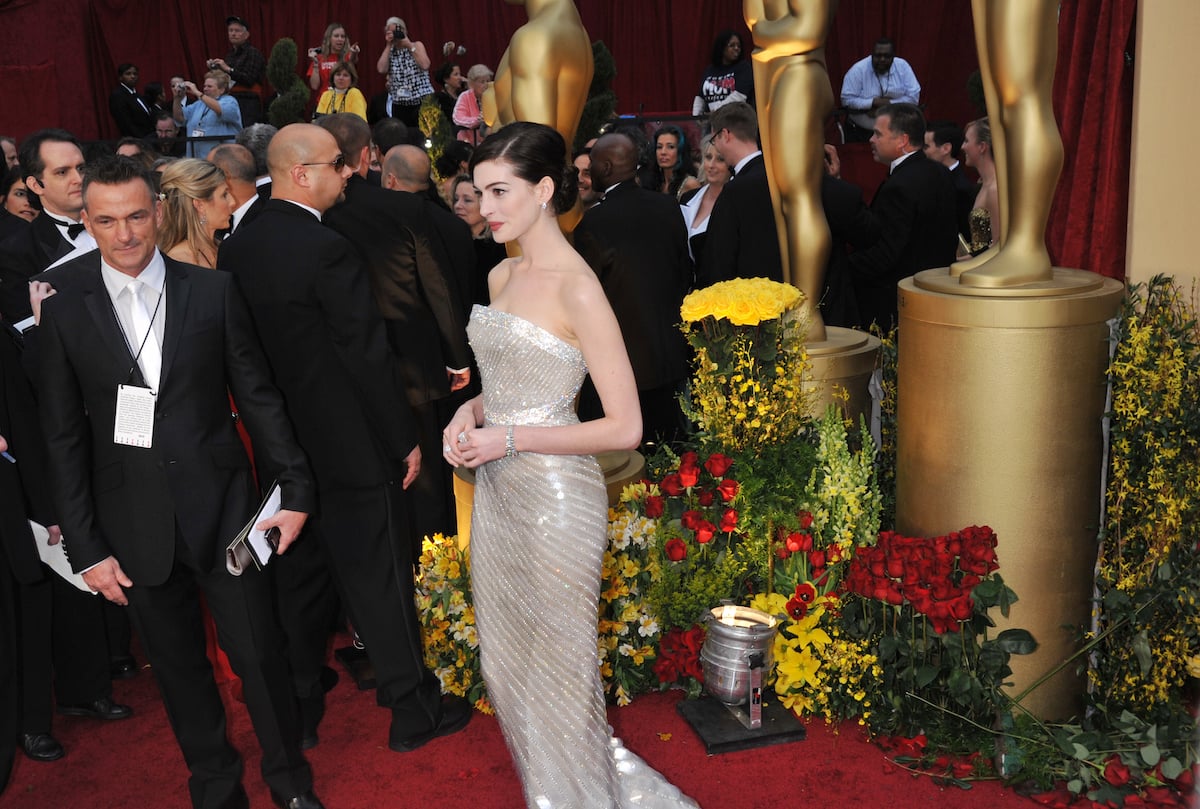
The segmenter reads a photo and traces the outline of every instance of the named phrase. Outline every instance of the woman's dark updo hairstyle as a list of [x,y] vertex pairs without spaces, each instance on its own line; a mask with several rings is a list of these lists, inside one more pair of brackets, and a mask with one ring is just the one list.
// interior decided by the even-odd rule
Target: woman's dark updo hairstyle
[[738,61],[741,61],[745,56],[745,51],[744,42],[740,34],[733,30],[726,30],[719,33],[715,38],[711,55],[711,64],[716,67],[720,67],[724,66],[724,51],[729,42],[732,38],[737,37],[743,46]]
[[469,166],[472,175],[479,164],[492,161],[502,161],[511,165],[516,176],[529,183],[536,184],[544,177],[550,177],[554,186],[554,192],[549,205],[558,216],[574,208],[578,193],[578,176],[575,167],[567,163],[567,153],[563,138],[557,131],[545,125],[531,122],[513,122],[487,137],[473,153]]

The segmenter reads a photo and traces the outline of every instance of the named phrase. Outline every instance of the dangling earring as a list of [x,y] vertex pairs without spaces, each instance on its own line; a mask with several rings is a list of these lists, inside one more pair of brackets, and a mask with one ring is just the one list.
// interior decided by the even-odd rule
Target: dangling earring
[[207,224],[207,220],[205,216],[201,215],[199,222],[200,225],[203,226]]

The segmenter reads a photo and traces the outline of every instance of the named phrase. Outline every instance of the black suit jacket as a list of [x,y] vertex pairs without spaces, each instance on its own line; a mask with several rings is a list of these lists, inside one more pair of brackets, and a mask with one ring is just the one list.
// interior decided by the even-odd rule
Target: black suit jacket
[[639,390],[648,390],[676,382],[687,376],[687,346],[679,326],[681,301],[690,287],[693,269],[687,248],[687,230],[679,207],[671,196],[646,190],[627,180],[609,190],[600,204],[588,210],[574,232],[575,246],[599,278],[619,323]]
[[386,190],[355,174],[348,181],[344,200],[326,212],[321,221],[353,243],[369,275],[374,296],[385,323],[391,346],[398,359],[409,402],[414,406],[450,395],[446,368],[467,369],[473,359],[466,343],[466,323],[456,281],[451,275],[449,260],[431,223],[425,204],[415,195]]
[[955,193],[949,172],[941,165],[928,159],[918,150],[902,162],[880,186],[872,202],[871,210],[879,222],[880,236],[874,244],[851,255],[849,264],[860,309],[861,325],[865,328],[875,321],[886,330],[897,320],[897,282],[925,269],[948,266],[956,259],[957,223]]
[[136,92],[132,92],[123,85],[118,85],[110,95],[109,102],[110,112],[120,132],[124,136],[143,138],[154,134],[155,128],[154,118],[150,111],[143,107]]
[[32,277],[45,270],[47,266],[68,254],[73,248],[72,243],[62,236],[56,225],[46,215],[40,215],[26,228],[22,229],[0,243],[0,316],[12,324],[31,316],[28,283]]
[[763,157],[758,155],[747,163],[723,189],[714,206],[710,217],[700,265],[697,269],[696,286],[700,288],[737,277],[765,277],[777,281],[783,281],[782,262],[769,186]]
[[[465,222],[438,202],[431,202],[425,194],[398,191],[393,193],[403,194],[420,200],[449,261],[451,274],[455,282],[460,302],[463,306],[464,318],[468,320],[479,281],[475,275],[477,257],[470,228]],[[486,277],[482,280],[485,293],[487,288]]]
[[28,521],[31,517],[44,525],[56,524],[48,484],[49,479],[45,459],[45,449],[35,401],[29,382],[22,370],[19,350],[9,333],[0,333],[0,433],[9,444],[9,453],[19,461],[14,464],[0,458],[0,496],[5,504],[0,510],[0,545],[15,578],[21,582],[30,584],[43,580],[43,570]]
[[372,487],[403,478],[404,460],[418,441],[396,360],[389,348],[382,320],[373,301],[366,272],[351,242],[319,223],[311,213],[289,202],[272,198],[258,217],[221,246],[217,268],[232,271],[250,307],[256,327],[301,443],[310,458],[319,489],[348,489]]
[[45,303],[39,328],[41,410],[48,444],[56,508],[73,568],[79,572],[113,554],[135,583],[148,587],[165,582],[173,565],[176,530],[202,570],[222,562],[224,549],[252,514],[257,502],[249,460],[231,417],[230,392],[250,433],[258,465],[282,484],[284,508],[312,512],[315,498],[310,471],[294,438],[280,392],[271,384],[269,370],[244,302],[230,276],[165,258],[165,324],[152,449],[114,444],[113,433],[118,386],[129,381],[133,360],[101,276],[98,252],[91,252],[53,270],[48,277],[58,292]]
[[864,203],[861,191],[857,186],[826,174],[822,175],[821,200],[832,238],[830,255],[827,263],[820,309],[826,325],[856,328],[860,325],[860,313],[848,265],[849,255],[847,248],[862,249],[874,243],[879,235],[878,221]]

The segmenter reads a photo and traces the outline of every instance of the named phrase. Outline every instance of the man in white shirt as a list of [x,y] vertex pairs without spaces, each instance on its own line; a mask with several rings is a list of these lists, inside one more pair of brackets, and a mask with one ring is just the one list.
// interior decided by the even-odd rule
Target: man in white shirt
[[81,224],[83,154],[78,141],[71,133],[60,129],[44,129],[33,133],[21,143],[20,162],[26,187],[39,198],[44,212],[27,227],[0,244],[0,316],[20,331],[32,325],[28,283],[32,277],[63,259],[87,252],[95,248],[95,242]]
[[879,108],[890,103],[919,104],[921,87],[909,63],[895,55],[895,44],[884,36],[875,42],[872,54],[856,62],[846,73],[842,83],[841,104],[850,111],[845,134],[846,142],[864,142],[870,139]]
[[258,500],[249,459],[230,417],[230,393],[251,436],[257,470],[282,488],[282,509],[256,526],[280,528],[278,552],[288,550],[315,504],[314,483],[244,303],[229,275],[176,262],[155,249],[160,212],[149,178],[134,161],[117,156],[90,166],[83,186],[84,219],[100,248],[47,274],[58,292],[43,301],[39,328],[41,409],[53,481],[55,505],[72,568],[108,601],[128,607],[170,715],[175,736],[192,773],[189,782],[193,808],[248,807],[240,757],[226,737],[224,708],[207,657],[198,594],[202,592],[242,686],[263,752],[261,769],[276,805],[290,809],[321,809],[312,791],[312,772],[299,750],[299,727],[273,602],[270,571],[248,570],[236,578],[225,570],[225,548],[253,513]]

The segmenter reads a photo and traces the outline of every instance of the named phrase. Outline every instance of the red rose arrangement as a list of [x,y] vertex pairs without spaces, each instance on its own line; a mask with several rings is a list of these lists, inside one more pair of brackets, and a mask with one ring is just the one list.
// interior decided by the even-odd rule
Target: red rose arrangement
[[676,684],[682,685],[696,696],[703,682],[703,671],[699,656],[705,637],[703,626],[695,626],[689,629],[674,628],[664,633],[661,637],[657,659],[654,664],[653,669],[663,689]]
[[701,464],[697,452],[689,451],[680,456],[678,467],[663,477],[657,484],[647,481],[646,494],[640,503],[645,517],[662,521],[671,536],[667,537],[663,545],[664,554],[670,562],[683,562],[692,554],[702,550],[716,539],[727,539],[738,528],[738,512],[730,506],[740,491],[738,481],[727,476],[733,461],[729,456],[714,452]]
[[645,596],[666,634],[670,629],[690,630],[704,611],[737,593],[745,577],[746,563],[738,557],[741,521],[737,505],[741,489],[739,482],[731,475],[735,460],[719,451],[704,456],[690,450],[676,458],[659,481],[645,481],[629,504],[657,523],[656,537],[660,575]]
[[971,595],[983,579],[998,568],[995,551],[997,538],[989,527],[972,526],[934,539],[906,537],[891,531],[881,532],[876,546],[860,548],[850,563],[844,585],[849,592],[897,607],[909,604],[917,614],[927,617],[934,631],[939,634],[959,631],[963,623],[971,618],[976,607]]
[[[824,539],[815,532],[813,514],[808,511],[800,511],[796,516],[794,530],[784,527],[777,528],[774,533],[772,568],[772,579],[776,592],[787,594],[794,589],[796,593],[789,602],[788,611],[796,621],[804,616],[807,606],[819,597],[835,591],[841,579],[841,572],[849,560],[837,543],[826,545]],[[792,608],[793,602],[804,607],[797,615]]]

